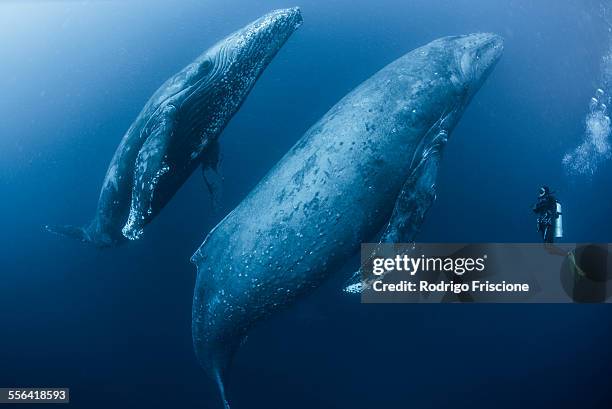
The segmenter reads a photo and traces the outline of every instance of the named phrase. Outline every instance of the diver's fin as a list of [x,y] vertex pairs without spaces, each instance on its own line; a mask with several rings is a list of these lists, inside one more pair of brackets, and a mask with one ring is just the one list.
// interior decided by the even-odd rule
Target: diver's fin
[[220,205],[220,200],[222,189],[222,185],[223,179],[219,172],[218,167],[220,160],[220,151],[219,142],[216,140],[209,145],[208,144],[207,150],[202,157],[202,174],[207,188],[211,196],[212,206],[217,211]]
[[59,235],[76,239],[82,242],[92,242],[91,238],[89,234],[85,228],[76,226],[68,225],[45,225],[44,229],[48,232]]
[[[424,150],[418,163],[403,186],[397,198],[393,212],[388,224],[382,235],[379,243],[409,243],[413,242],[421,227],[426,214],[436,198],[436,180],[441,158],[441,151],[447,140],[447,135],[445,131],[440,131],[433,139],[429,147]],[[345,284],[343,291],[350,294],[361,294],[364,285],[360,267]],[[377,250],[370,256],[375,257]]]

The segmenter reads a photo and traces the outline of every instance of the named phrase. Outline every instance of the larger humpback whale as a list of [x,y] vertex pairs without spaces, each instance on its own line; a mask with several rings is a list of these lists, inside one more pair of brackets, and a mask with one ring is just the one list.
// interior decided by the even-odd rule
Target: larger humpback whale
[[163,84],[148,101],[121,141],[109,165],[100,194],[95,218],[85,227],[67,226],[45,226],[49,231],[73,237],[102,247],[115,245],[127,238],[136,240],[142,233],[143,227],[156,216],[198,165],[216,168],[219,135],[244,101],[258,78],[293,32],[301,25],[302,17],[298,7],[273,11],[220,41]]
[[474,34],[439,39],[409,53],[384,68],[347,95],[307,132],[240,204],[213,229],[192,258],[198,270],[193,302],[192,319],[194,348],[201,365],[217,381],[226,407],[224,381],[233,356],[249,330],[260,320],[315,288],[330,274],[339,269],[364,241],[372,240],[387,225],[386,235],[401,240],[404,234],[409,234],[434,198],[434,184],[441,151],[465,108],[502,54],[503,40],[494,34]]

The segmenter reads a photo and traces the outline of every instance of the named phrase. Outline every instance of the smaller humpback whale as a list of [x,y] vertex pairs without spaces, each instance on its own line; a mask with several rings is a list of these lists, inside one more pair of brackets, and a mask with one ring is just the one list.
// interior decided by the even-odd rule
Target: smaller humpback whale
[[212,230],[191,259],[198,271],[194,293],[192,315],[193,341],[198,360],[211,377],[217,381],[225,406],[229,408],[224,389],[224,382],[234,355],[251,328],[263,319],[316,288],[333,272],[339,270],[358,249],[361,243],[369,241],[388,226],[385,237],[392,240],[400,240],[417,226],[434,198],[435,178],[443,147],[466,107],[502,54],[503,40],[495,34],[473,34],[464,36],[442,38],[409,53],[384,68],[347,95],[308,131],[237,207]]
[[[102,247],[115,246],[127,238],[133,240],[139,238],[145,225],[150,222],[169,201],[200,163],[204,170],[216,168],[218,157],[218,137],[232,117],[238,110],[259,77],[279,50],[303,21],[298,7],[273,11],[217,43],[181,71],[166,81],[152,96],[122,139],[109,165],[100,194],[95,217],[87,227],[65,226],[45,226],[48,231],[76,238]],[[210,191],[215,187],[206,181]]]

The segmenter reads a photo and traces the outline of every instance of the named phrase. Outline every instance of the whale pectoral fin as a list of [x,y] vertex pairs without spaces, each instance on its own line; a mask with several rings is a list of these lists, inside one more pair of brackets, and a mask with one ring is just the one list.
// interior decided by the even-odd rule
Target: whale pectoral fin
[[[409,243],[413,242],[421,227],[427,213],[436,198],[436,180],[441,157],[441,145],[435,144],[424,152],[422,158],[402,187],[396,201],[392,215],[380,239],[380,243]],[[350,294],[360,294],[363,289],[362,271],[360,267],[346,283],[343,291]],[[375,250],[369,258],[375,257],[379,251]]]
[[172,134],[174,126],[176,108],[169,106],[163,112],[138,153],[135,163],[130,211],[127,221],[122,230],[123,235],[130,240],[136,240],[141,236],[143,227],[153,216],[154,211],[153,206],[156,191],[161,178],[171,171],[167,158],[169,147],[172,143]]
[[220,149],[219,142],[216,140],[207,146],[205,151],[202,156],[202,173],[206,187],[210,194],[212,203],[214,209],[218,210],[222,193],[222,186],[223,178],[219,171],[220,155]]
[[386,229],[381,239],[381,243],[409,243],[413,241],[420,230],[426,215],[436,198],[436,182],[440,160],[440,153],[436,152],[423,158],[408,180],[403,186],[395,205],[392,216]]

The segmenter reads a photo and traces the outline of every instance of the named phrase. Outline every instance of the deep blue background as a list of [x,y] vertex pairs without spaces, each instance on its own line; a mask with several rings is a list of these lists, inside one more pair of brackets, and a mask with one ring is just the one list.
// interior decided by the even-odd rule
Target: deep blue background
[[[608,29],[600,17],[600,2],[584,0],[512,1],[471,0],[355,1],[345,0],[259,1],[138,1],[44,2],[0,2],[0,386],[69,386],[74,408],[218,408],[217,393],[196,362],[191,346],[190,311],[195,269],[187,260],[209,231],[239,201],[314,122],[351,89],[401,54],[440,36],[490,30],[506,37],[506,51],[502,61],[463,117],[446,150],[439,182],[439,195],[423,229],[420,241],[538,241],[530,208],[540,183],[555,187],[564,205],[567,241],[611,241],[612,164],[606,162],[592,179],[566,177],[561,164],[562,155],[580,143],[588,101],[598,85],[600,57],[608,50]],[[606,306],[554,305],[365,305],[339,294],[343,274],[338,274],[314,295],[255,329],[237,357],[228,390],[234,408],[419,408],[612,407],[611,310]],[[222,136],[224,193],[221,210],[214,213],[198,171],[137,242],[104,252],[42,232],[45,223],[84,223],[92,216],[105,169],[123,133],[156,87],[214,42],[273,8],[301,5],[305,22],[271,64]]]

